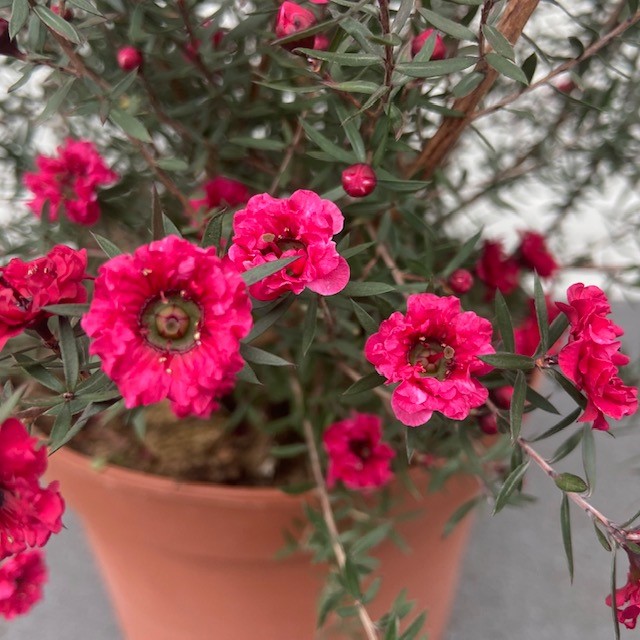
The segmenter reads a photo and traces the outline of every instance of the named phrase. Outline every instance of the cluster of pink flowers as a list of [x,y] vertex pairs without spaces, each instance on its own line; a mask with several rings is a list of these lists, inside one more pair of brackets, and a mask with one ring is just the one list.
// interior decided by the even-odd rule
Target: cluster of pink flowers
[[624,331],[607,317],[612,311],[605,294],[600,288],[577,283],[569,288],[567,294],[568,304],[557,302],[558,308],[566,314],[570,323],[570,332],[568,344],[562,348],[558,356],[559,365],[564,374],[586,395],[587,403],[585,410],[579,421],[586,422],[593,421],[593,429],[608,430],[609,426],[605,415],[617,420],[633,414],[638,408],[637,389],[624,384],[618,375],[618,368],[628,363],[630,358],[619,352],[621,344],[618,338]]
[[349,418],[331,424],[326,430],[323,436],[323,443],[329,459],[327,475],[327,483],[330,489],[340,480],[348,488],[357,490],[378,488],[390,481],[393,476],[391,469],[391,460],[396,456],[391,446],[381,441],[382,435],[382,422],[379,416],[361,413],[356,413]]
[[202,249],[174,235],[138,248],[133,255],[123,254],[113,258],[100,267],[89,312],[82,318],[82,327],[92,339],[90,352],[101,357],[103,370],[118,386],[128,407],[151,404],[168,397],[176,415],[208,417],[218,406],[217,399],[233,389],[235,375],[244,365],[239,353],[239,341],[248,334],[252,326],[251,305],[244,282],[233,266],[217,257],[214,249]]
[[401,382],[392,394],[392,407],[397,418],[409,427],[427,423],[435,410],[454,420],[461,420],[467,417],[472,409],[482,405],[488,397],[488,390],[475,378],[492,370],[477,356],[495,353],[491,342],[493,330],[489,321],[470,311],[462,312],[459,298],[452,296],[442,297],[428,293],[411,295],[408,299],[406,315],[396,312],[381,323],[379,332],[369,337],[365,345],[365,356],[390,383]]
[[87,293],[82,283],[87,265],[86,250],[77,251],[63,245],[57,245],[45,256],[29,262],[25,262],[17,258],[13,259],[5,266],[0,268],[0,350],[4,347],[8,339],[19,334],[26,328],[39,328],[44,330],[42,323],[51,315],[42,309],[46,305],[65,303],[81,303],[86,301]]
[[547,248],[545,238],[540,234],[529,231],[522,234],[521,242],[515,253],[510,256],[506,256],[501,241],[486,241],[481,255],[476,265],[476,275],[486,285],[488,297],[492,297],[497,289],[504,294],[512,293],[518,287],[521,267],[536,272],[539,276],[544,278],[553,276],[558,269],[558,265],[554,258]]
[[0,425],[0,559],[4,561],[0,565],[0,614],[7,618],[24,613],[41,597],[41,591],[46,575],[42,554],[29,548],[43,546],[52,534],[61,531],[64,503],[55,481],[44,487],[40,485],[40,479],[47,467],[47,453],[45,448],[39,447],[37,438],[31,437],[22,423],[10,417]]
[[28,205],[37,216],[41,216],[44,204],[48,201],[50,205],[49,216],[50,221],[57,221],[62,208],[70,220],[78,224],[90,226],[99,220],[100,211],[97,195],[97,187],[114,183],[119,176],[107,166],[91,141],[67,139],[65,143],[58,148],[56,157],[38,156],[36,160],[38,172],[25,174],[24,183],[35,195]]
[[350,271],[346,260],[339,255],[332,237],[342,230],[344,222],[343,214],[333,202],[322,199],[313,191],[297,190],[290,198],[276,199],[267,194],[259,194],[249,200],[246,207],[236,212],[233,222],[233,238],[227,257],[241,273],[251,268],[289,256],[299,257],[276,273],[249,287],[252,296],[260,300],[272,300],[289,291],[299,294],[306,288],[322,295],[332,295],[342,290],[349,281]]

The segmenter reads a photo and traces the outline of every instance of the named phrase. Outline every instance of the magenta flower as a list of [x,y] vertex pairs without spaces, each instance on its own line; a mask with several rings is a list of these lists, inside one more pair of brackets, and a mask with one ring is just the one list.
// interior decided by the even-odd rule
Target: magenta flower
[[245,284],[234,268],[216,256],[214,249],[203,249],[173,235],[136,249],[133,255],[123,254],[113,258],[100,267],[91,308],[82,320],[82,327],[92,339],[90,352],[101,357],[103,369],[119,388],[128,408],[154,403],[168,397],[176,415],[208,417],[218,406],[217,399],[233,389],[236,374],[244,365],[239,353],[240,341],[252,328],[251,307]]
[[39,218],[42,214],[42,208],[47,200],[50,204],[49,217],[52,222],[57,221],[62,209],[70,220],[78,224],[89,226],[94,224],[98,221],[100,214],[99,204],[97,200],[97,186],[112,184],[118,179],[118,175],[109,169],[91,141],[67,139],[57,150],[57,157],[37,156],[36,163],[39,171],[35,173],[25,173],[23,182],[33,193],[35,197],[27,204]]
[[85,277],[87,259],[85,250],[76,251],[63,245],[56,245],[46,256],[27,262],[14,258],[5,266],[0,268],[0,350],[4,347],[8,339],[19,334],[26,328],[34,327],[51,315],[42,310],[43,306],[62,303],[81,303],[86,301],[87,294],[82,282]]
[[397,418],[405,425],[416,426],[426,423],[432,416],[433,411],[437,411],[454,420],[461,420],[467,417],[472,409],[482,405],[488,397],[488,390],[474,377],[488,372],[492,369],[476,356],[495,353],[491,344],[492,327],[489,321],[471,312],[462,312],[459,298],[453,296],[445,297],[426,293],[411,295],[408,299],[406,316],[397,311],[381,323],[379,332],[369,337],[365,345],[365,356],[386,379],[388,383],[401,382],[392,395],[392,407]]
[[[289,0],[285,0],[280,6],[277,15],[274,27],[274,31],[277,38],[281,38],[292,35],[298,32],[303,31],[315,25],[317,20],[313,12]],[[314,36],[310,36],[287,43],[283,47],[289,50],[299,47],[312,48],[314,43]]]
[[[635,629],[637,620],[640,615],[640,569],[638,556],[634,553],[627,551],[630,563],[626,585],[616,590],[615,599],[616,616],[619,622],[624,624],[629,629]],[[612,599],[610,594],[605,599],[607,606],[612,607]]]
[[[434,28],[430,28],[423,31],[412,39],[411,46],[411,52],[412,58],[416,56],[424,46],[427,40],[434,32]],[[431,55],[430,60],[436,61],[445,59],[447,55],[447,50],[442,37],[439,33],[436,32],[434,49]]]
[[194,199],[189,202],[195,210],[205,207],[207,210],[222,206],[227,206],[232,207],[246,203],[250,196],[248,188],[243,184],[236,180],[222,176],[217,176],[204,184],[205,198],[201,199]]
[[306,288],[322,295],[332,295],[342,290],[349,281],[350,271],[346,260],[338,254],[332,237],[342,230],[344,221],[342,213],[335,204],[321,198],[313,191],[297,190],[290,198],[276,199],[265,193],[252,197],[245,208],[236,212],[233,223],[234,234],[228,256],[238,270],[244,271],[259,265],[289,256],[300,257],[274,274],[251,286],[250,293],[259,300],[272,300],[289,291],[299,294]]
[[36,602],[42,599],[42,588],[47,578],[47,572],[42,552],[35,550],[19,554],[4,561],[0,567],[0,613],[5,619],[10,620],[17,616],[28,612]]
[[327,483],[330,488],[338,481],[342,481],[347,488],[354,489],[370,489],[380,487],[390,481],[393,476],[390,465],[395,453],[389,445],[381,441],[382,431],[382,422],[378,415],[355,413],[350,418],[333,423],[328,427],[323,436],[324,447],[329,457]]
[[618,368],[628,363],[630,358],[618,352],[622,344],[617,339],[624,331],[606,316],[612,311],[604,292],[596,286],[585,287],[581,282],[569,287],[567,294],[568,303],[555,303],[567,316],[570,323],[570,333],[567,345],[562,348],[558,356],[558,363],[564,374],[586,395],[587,405],[579,421],[584,422],[593,422],[593,429],[608,430],[609,426],[605,416],[617,419],[633,414],[638,408],[637,389],[624,384],[618,375]]
[[540,277],[550,277],[557,271],[558,265],[554,258],[547,248],[544,236],[534,232],[528,231],[523,234],[520,246],[518,252],[520,262],[524,267],[537,272]]
[[38,439],[30,436],[22,423],[16,419],[10,418],[0,425],[0,559],[19,553],[30,547],[41,547],[47,542],[51,534],[59,532],[62,526],[61,518],[64,510],[64,502],[58,490],[58,482],[52,482],[46,487],[41,487],[39,481],[47,466],[47,457],[46,448],[38,446]]
[[504,294],[512,293],[518,286],[519,274],[519,267],[517,261],[510,257],[505,257],[502,245],[499,241],[485,241],[483,251],[476,265],[476,272],[479,279],[486,285],[489,290],[489,297],[492,297],[497,289]]

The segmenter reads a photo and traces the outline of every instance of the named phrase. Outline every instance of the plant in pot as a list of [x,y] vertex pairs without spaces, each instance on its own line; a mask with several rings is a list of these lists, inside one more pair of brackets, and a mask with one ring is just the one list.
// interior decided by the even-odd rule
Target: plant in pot
[[[0,425],[0,612],[8,618],[26,612],[39,599],[45,576],[41,547],[61,529],[65,499],[80,511],[128,638],[413,638],[443,634],[473,509],[526,503],[525,474],[532,463],[546,471],[562,493],[562,533],[571,567],[570,503],[592,518],[603,547],[630,555],[628,583],[608,596],[615,626],[633,626],[640,610],[636,518],[619,525],[591,506],[595,449],[613,422],[634,414],[638,401],[601,277],[629,288],[638,281],[635,210],[623,206],[606,223],[616,248],[614,267],[596,262],[592,245],[566,243],[587,217],[593,185],[628,191],[637,181],[634,149],[637,114],[624,108],[637,92],[636,10],[624,1],[604,17],[593,9],[565,19],[563,35],[549,34],[539,26],[559,9],[526,2],[343,2],[123,2],[107,0],[49,3],[0,1],[0,54],[12,86],[2,100],[2,163],[7,203],[0,284],[0,366],[4,384]],[[539,387],[546,376],[571,397],[575,409],[563,416]],[[581,444],[585,473],[565,473],[556,465]],[[543,190],[551,205],[532,219],[529,194]],[[536,441],[562,438],[551,463],[538,452]],[[558,414],[553,426],[542,434],[528,413]]]

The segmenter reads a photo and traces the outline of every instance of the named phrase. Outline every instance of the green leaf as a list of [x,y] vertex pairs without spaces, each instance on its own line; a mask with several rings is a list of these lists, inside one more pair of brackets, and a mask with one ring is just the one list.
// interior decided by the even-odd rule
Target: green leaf
[[442,16],[430,10],[422,8],[419,8],[419,12],[425,17],[427,21],[437,29],[459,40],[466,40],[475,41],[476,37],[475,33],[466,27],[460,24]]
[[49,305],[42,307],[42,309],[51,313],[62,316],[71,317],[80,317],[89,311],[89,304],[80,304],[70,303],[68,304],[61,304]]
[[547,438],[563,430],[567,427],[575,422],[582,412],[582,408],[577,408],[570,414],[538,436],[530,440],[532,442],[536,442]]
[[[612,556],[610,580],[610,594],[612,605],[615,605],[616,601],[617,583],[616,573],[617,563],[617,546],[614,544],[612,551]],[[617,609],[615,606],[611,606],[610,608],[613,621],[615,640],[620,640],[620,628],[617,613]]]
[[588,485],[583,479],[576,475],[564,472],[553,478],[557,487],[566,492],[579,493],[583,493],[588,490]]
[[465,261],[469,258],[482,234],[482,229],[475,234],[475,235],[465,242],[444,268],[441,273],[441,277],[446,279],[449,276],[458,268],[463,265]]
[[325,588],[319,602],[317,627],[321,628],[324,624],[328,616],[338,605],[344,596],[344,591],[341,589],[333,589]]
[[138,69],[136,68],[123,77],[120,81],[113,86],[109,94],[110,100],[115,100],[118,98],[128,90],[138,77]]
[[65,426],[67,418],[67,412],[70,413],[69,403],[65,403],[62,410],[56,418],[56,424],[60,419],[60,425],[57,433],[52,430],[49,443],[49,454],[52,454],[68,442],[86,425],[90,418],[105,410],[108,407],[103,403],[94,404],[90,403],[86,406],[82,413],[73,425]]
[[309,140],[311,141],[337,161],[349,164],[354,164],[357,160],[356,155],[352,152],[344,150],[326,137],[311,125],[302,120],[301,119],[301,124],[306,133]]
[[344,580],[344,584],[347,591],[351,596],[359,600],[361,596],[361,592],[359,582],[359,577],[357,568],[349,556],[347,555],[343,569],[342,576]]
[[451,92],[454,97],[459,98],[468,95],[476,89],[484,79],[485,75],[476,71],[472,71],[472,72],[464,76],[453,88]]
[[501,74],[528,86],[528,80],[521,68],[506,58],[501,56],[493,52],[491,52],[486,55],[486,60],[488,64]]
[[60,108],[76,79],[75,77],[70,77],[63,83],[47,101],[44,109],[37,117],[34,122],[36,126],[41,124],[55,114],[59,113]]
[[219,213],[211,218],[207,224],[201,243],[202,248],[213,247],[219,247],[222,235],[223,214]]
[[495,302],[495,308],[497,325],[502,339],[505,350],[512,353],[515,351],[515,344],[512,319],[504,297],[500,291],[496,289]]
[[13,0],[12,4],[11,15],[9,23],[9,37],[12,41],[28,20],[29,14],[29,4],[28,0]]
[[24,371],[44,386],[53,391],[61,394],[65,392],[65,387],[61,381],[48,370],[34,360],[23,354],[14,353],[13,358]]
[[515,53],[513,47],[506,37],[497,29],[485,23],[482,28],[485,38],[497,54],[512,61],[515,61]]
[[385,382],[385,378],[381,376],[376,372],[373,372],[361,378],[350,386],[346,390],[342,395],[347,396],[358,394],[375,388],[381,385]]
[[240,352],[244,359],[252,363],[278,367],[283,366],[294,366],[292,363],[280,357],[258,348],[247,344],[241,344],[240,348]]
[[476,58],[472,57],[460,57],[443,60],[424,62],[415,62],[397,63],[396,70],[400,73],[410,77],[419,78],[425,78],[438,77],[461,71],[470,67],[476,63]]
[[75,28],[67,21],[63,17],[56,14],[46,7],[42,5],[35,5],[33,9],[38,18],[49,28],[67,40],[75,44],[81,44],[81,39]]
[[546,301],[540,280],[536,272],[534,274],[534,301],[536,316],[540,334],[540,345],[536,351],[537,356],[545,355],[550,345],[549,340],[548,314]]
[[76,341],[73,330],[69,321],[66,317],[59,317],[59,342],[67,390],[71,392],[76,388],[78,382],[79,372],[79,359]]
[[0,406],[0,424],[1,424],[12,415],[14,410],[20,401],[25,392],[27,387],[26,385],[22,385],[5,400]]
[[583,427],[582,450],[582,456],[583,466],[588,486],[588,495],[590,496],[593,492],[595,488],[596,476],[596,457],[595,440],[591,424],[585,423]]
[[601,545],[606,551],[611,552],[612,548],[606,536],[599,527],[595,520],[593,524],[597,539]]
[[307,445],[304,443],[293,443],[295,444],[279,445],[272,446],[269,453],[276,458],[292,458],[306,453],[308,449]]
[[180,238],[182,238],[182,234],[178,228],[174,223],[167,215],[163,213],[162,216],[162,224],[164,231],[166,235],[175,235]]
[[582,408],[586,407],[587,401],[585,397],[574,385],[574,384],[559,371],[555,369],[545,369],[543,370],[553,377],[560,385],[567,394],[573,399],[576,404]]
[[360,133],[358,125],[359,119],[350,117],[345,107],[341,104],[336,104],[336,113],[340,119],[342,127],[351,145],[352,150],[355,155],[358,162],[366,162],[366,150],[364,141]]
[[261,335],[283,316],[292,304],[295,299],[295,295],[286,295],[263,316],[255,321],[253,328],[245,340],[249,343],[259,336]]
[[253,370],[247,362],[244,366],[236,375],[237,380],[249,383],[251,384],[262,385],[260,381]]
[[57,449],[62,445],[58,444],[66,437],[71,427],[71,422],[72,416],[69,404],[69,402],[63,403],[52,428],[50,435],[49,442]]
[[531,82],[535,73],[537,66],[537,56],[534,51],[530,56],[527,57],[522,65],[523,72],[527,78],[529,83]]
[[639,510],[629,519],[619,526],[624,529],[625,529],[631,525],[634,521],[640,517],[640,510]]
[[376,547],[388,537],[393,527],[392,522],[384,522],[357,539],[351,548],[351,552],[355,557],[371,549]]
[[484,362],[499,369],[529,371],[535,368],[535,362],[532,358],[525,356],[503,352],[496,352],[495,354],[481,355],[477,357]]
[[229,143],[243,147],[269,151],[281,151],[286,147],[286,143],[283,141],[277,140],[270,138],[258,138],[248,137],[235,137],[230,139]]
[[414,640],[424,625],[426,620],[427,615],[425,611],[415,618],[415,619],[406,630],[400,637],[399,640]]
[[551,324],[548,331],[548,345],[553,346],[560,338],[569,325],[569,322],[567,317],[564,313],[560,313],[554,320]]
[[583,431],[579,430],[571,436],[558,447],[549,461],[552,465],[568,455],[579,445],[583,435]]
[[513,492],[517,489],[529,466],[531,460],[526,460],[512,471],[506,479],[498,494],[493,511],[494,515],[504,508]]
[[574,571],[573,556],[571,531],[570,512],[570,507],[568,498],[566,492],[563,496],[561,506],[561,526],[563,543],[568,565],[571,583],[573,582]]
[[179,158],[162,158],[156,161],[157,166],[164,170],[176,172],[185,172],[189,170],[189,166],[187,162]]
[[303,324],[301,349],[302,357],[306,356],[313,342],[316,333],[317,323],[318,295],[314,294],[311,299],[308,306]]
[[148,143],[152,142],[152,138],[143,123],[135,117],[125,112],[116,109],[112,109],[109,114],[109,119],[117,126],[121,128],[124,133],[131,137]]
[[525,397],[527,385],[525,375],[520,369],[516,375],[516,379],[510,405],[510,421],[511,437],[514,442],[519,436],[521,428]]
[[152,212],[151,228],[153,240],[161,240],[165,235],[163,223],[163,212],[162,207],[157,189],[154,182],[151,190]]
[[92,3],[87,0],[67,0],[68,3],[74,5],[88,13],[98,16],[103,17],[103,15]]
[[299,256],[290,256],[256,266],[241,274],[244,281],[247,286],[250,286],[277,272],[299,258]]
[[379,323],[376,323],[366,310],[352,299],[351,303],[358,321],[363,328],[366,334],[370,335],[376,333],[379,328]]
[[365,297],[378,295],[390,292],[395,290],[395,286],[390,284],[379,282],[349,282],[346,286],[340,293],[349,297]]
[[109,258],[113,258],[123,253],[116,245],[109,240],[97,234],[92,232],[92,235],[100,247],[103,251]]
[[465,502],[459,507],[454,512],[446,523],[443,530],[443,537],[446,537],[452,533],[458,523],[462,521],[473,509],[485,500],[481,497],[476,497]]
[[341,53],[304,48],[296,48],[296,52],[300,52],[309,57],[328,62],[337,64],[342,67],[369,67],[375,65],[383,65],[382,59],[379,55],[364,53]]

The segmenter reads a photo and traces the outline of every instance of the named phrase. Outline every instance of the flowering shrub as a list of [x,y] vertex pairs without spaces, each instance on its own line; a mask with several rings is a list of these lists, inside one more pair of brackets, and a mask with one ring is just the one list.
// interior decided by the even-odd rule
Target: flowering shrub
[[[389,536],[396,513],[390,496],[418,473],[438,488],[457,472],[478,476],[484,490],[454,512],[448,529],[482,503],[496,511],[523,500],[524,475],[533,462],[553,479],[563,499],[562,533],[571,568],[570,502],[591,516],[603,547],[629,555],[628,584],[602,587],[617,624],[633,628],[640,612],[638,515],[620,525],[592,507],[595,445],[612,446],[602,433],[637,412],[637,389],[607,295],[604,280],[629,288],[638,284],[637,209],[608,206],[606,225],[591,238],[611,237],[614,259],[601,265],[591,245],[582,252],[571,240],[591,225],[594,191],[617,187],[625,196],[637,189],[637,111],[625,107],[637,104],[637,3],[623,2],[603,18],[601,2],[568,20],[566,35],[540,33],[540,24],[564,14],[553,3],[521,2],[352,2],[160,2],[0,0],[0,62],[14,84],[0,100],[0,188],[8,201],[0,279],[0,559],[0,614],[7,618],[26,612],[39,599],[46,574],[39,549],[62,527],[64,501],[55,482],[41,485],[47,454],[66,446],[142,469],[155,417],[172,415],[171,430],[190,442],[171,451],[181,462],[176,480],[208,480],[202,456],[192,456],[197,431],[186,421],[196,416],[242,447],[226,449],[227,459],[254,445],[252,478],[298,493],[314,489],[320,500],[307,509],[314,531],[298,543],[330,563],[332,572],[322,597],[320,624],[333,611],[358,620],[367,638],[417,638],[421,617],[409,625],[401,597],[386,616],[373,620],[368,608],[374,589],[361,593],[372,563],[370,550]],[[560,413],[538,385],[543,375],[565,393],[576,408],[541,434],[534,415]],[[582,442],[584,472],[564,473],[557,465]],[[537,451],[537,441],[562,438],[551,463]]]

